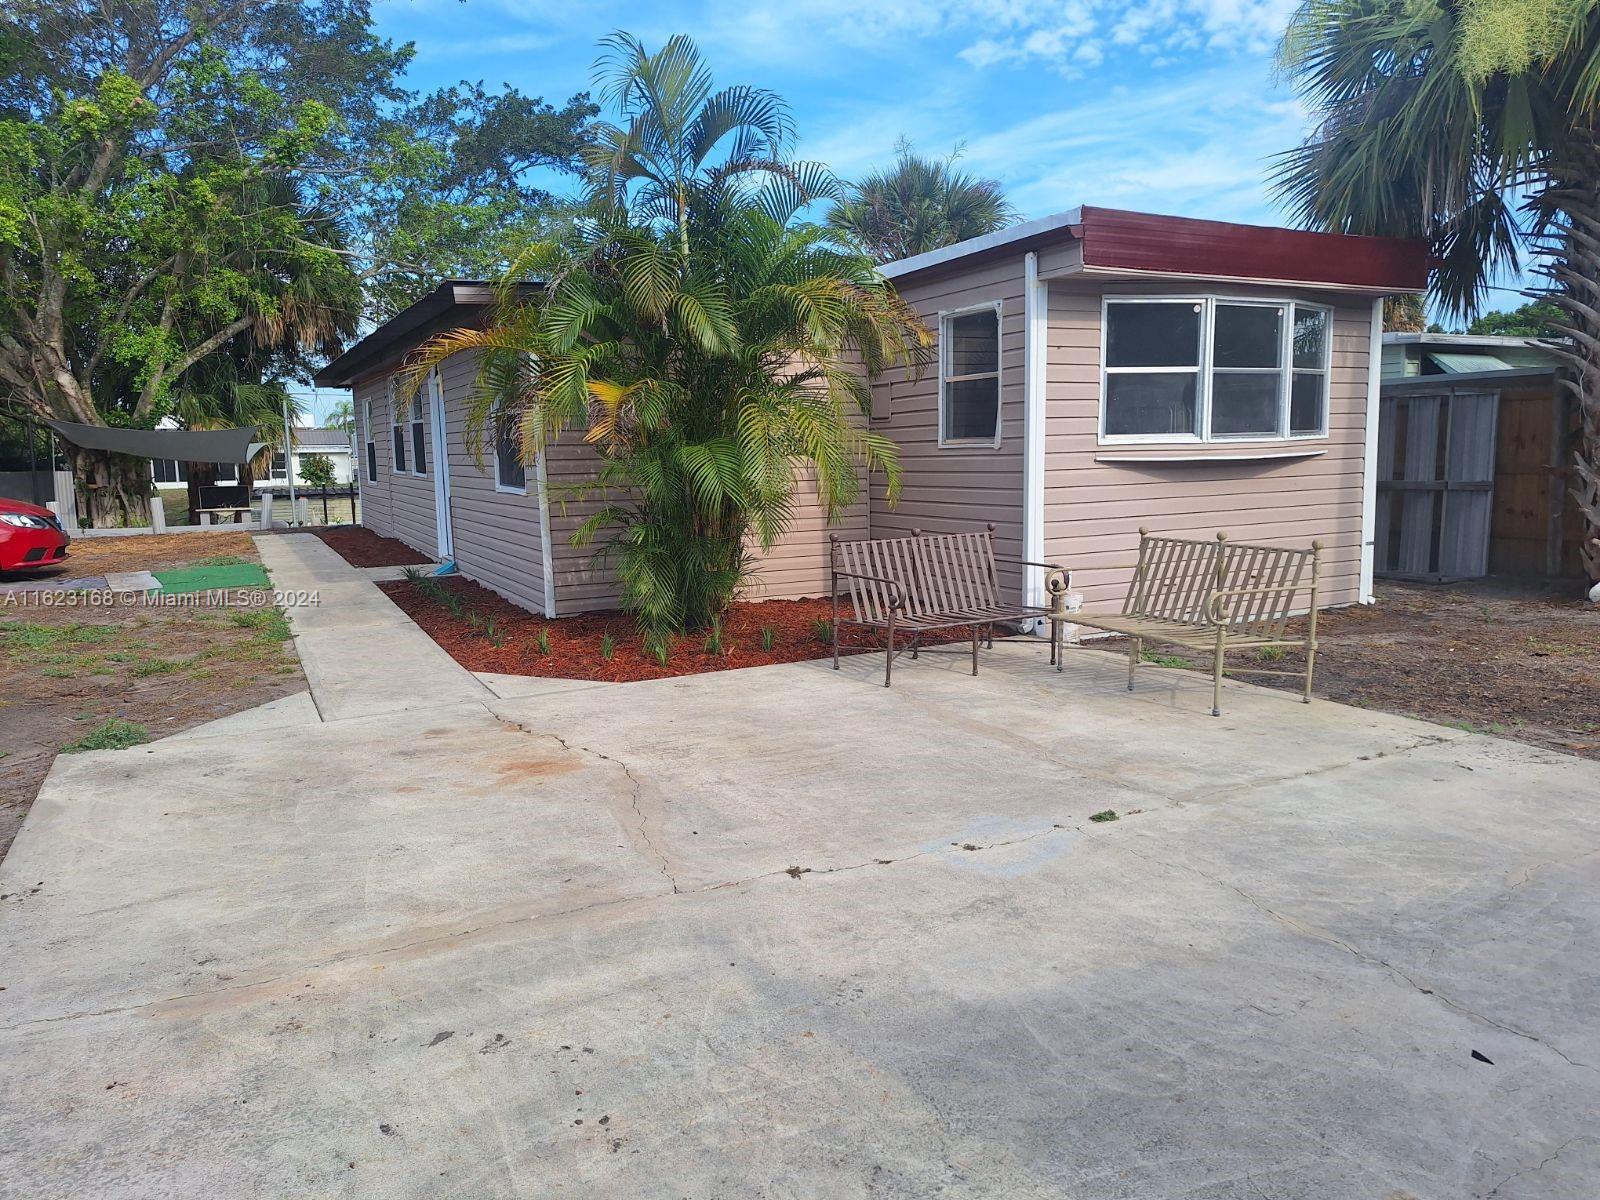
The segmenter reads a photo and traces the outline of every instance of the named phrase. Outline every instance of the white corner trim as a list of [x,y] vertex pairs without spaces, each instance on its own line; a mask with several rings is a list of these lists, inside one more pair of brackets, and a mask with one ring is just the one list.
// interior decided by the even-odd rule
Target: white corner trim
[[[1045,558],[1044,515],[1044,487],[1048,329],[1048,284],[1039,280],[1037,253],[1028,252],[1024,260],[1025,285],[1024,298],[1024,437],[1023,558],[1037,562]],[[1024,603],[1034,607],[1045,605],[1043,572],[1037,567],[1024,567]]]
[[543,577],[544,615],[549,619],[557,616],[551,527],[549,509],[545,452],[541,450],[535,460],[535,472]]
[[1381,364],[1383,340],[1383,297],[1373,299],[1369,349],[1368,388],[1363,458],[1360,564],[1358,601],[1362,604],[1374,604],[1375,540],[1376,536],[1377,468],[1381,386]]

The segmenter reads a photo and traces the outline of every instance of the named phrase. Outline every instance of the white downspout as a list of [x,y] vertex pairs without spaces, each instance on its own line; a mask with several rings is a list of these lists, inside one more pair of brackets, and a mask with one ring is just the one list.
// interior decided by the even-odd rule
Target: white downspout
[[[1048,284],[1039,280],[1037,255],[1030,251],[1025,257],[1024,323],[1025,327],[1024,357],[1023,558],[1037,562],[1045,559],[1044,514],[1045,434],[1048,329]],[[1024,603],[1031,606],[1045,606],[1044,571],[1033,567],[1024,567]]]
[[1359,590],[1358,599],[1361,604],[1374,604],[1374,584],[1377,487],[1377,465],[1382,371],[1383,297],[1373,300],[1369,347],[1368,389],[1364,447]]

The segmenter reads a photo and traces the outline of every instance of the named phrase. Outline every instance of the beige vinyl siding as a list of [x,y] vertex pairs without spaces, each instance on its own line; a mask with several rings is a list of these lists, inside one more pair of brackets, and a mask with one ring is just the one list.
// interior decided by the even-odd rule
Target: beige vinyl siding
[[[358,445],[361,453],[360,475],[361,524],[383,536],[391,536],[390,478],[392,473],[390,453],[390,430],[384,417],[385,385],[383,379],[359,381],[352,389],[352,399],[356,417]],[[367,408],[369,400],[373,403],[379,418],[372,432],[377,460],[376,479],[369,480],[366,473]]]
[[604,505],[605,499],[590,489],[600,465],[597,450],[582,441],[582,430],[568,430],[546,450],[546,468],[554,579],[558,615],[617,608],[618,587],[611,561],[601,558],[602,545],[614,530],[603,530],[591,545],[573,546],[571,538],[582,522]]
[[857,502],[839,513],[830,525],[826,509],[817,496],[814,473],[807,471],[798,478],[790,529],[764,554],[752,541],[752,553],[757,561],[744,597],[751,600],[784,599],[827,596],[831,588],[830,535],[836,534],[843,540],[859,540],[869,536],[869,502],[864,490]]
[[449,452],[451,528],[456,565],[463,576],[534,612],[544,611],[545,586],[535,468],[528,466],[526,495],[496,489],[496,462],[492,430],[484,430],[481,451],[467,433],[467,412],[478,369],[480,355],[463,352],[446,361],[440,372],[446,411],[446,429]]
[[[869,528],[873,538],[904,536],[916,527],[928,532],[967,532],[995,522],[997,555],[1020,560],[1022,553],[1024,353],[1024,268],[1021,254],[1008,258],[905,281],[900,293],[937,333],[939,314],[997,301],[1001,303],[1000,447],[939,446],[939,369],[936,361],[918,377],[904,368],[891,369],[875,383],[874,429],[889,436],[899,447],[904,472],[902,492],[897,506],[888,505],[880,479],[874,483]],[[1001,584],[1010,593],[1021,592],[1021,568],[1002,566]]]
[[[1160,534],[1209,538],[1222,530],[1234,539],[1302,547],[1319,538],[1324,543],[1321,602],[1328,604],[1355,603],[1359,589],[1363,455],[1366,419],[1371,302],[1301,290],[1185,281],[1177,284],[1098,284],[1075,281],[1050,285],[1044,517],[1046,557],[1068,565],[1089,609],[1119,604],[1136,558],[1140,525]],[[1125,294],[1206,294],[1298,300],[1324,304],[1334,309],[1327,438],[1174,445],[1098,445],[1102,296]],[[1310,458],[1240,462],[1220,458],[1250,452],[1320,451]],[[1198,462],[1142,463],[1096,461],[1133,454],[1202,459]]]
[[[378,481],[376,485],[364,484],[370,493],[376,492],[369,510],[364,503],[363,524],[384,536],[395,538],[431,557],[437,553],[434,482],[435,454],[430,421],[424,421],[428,474],[421,477],[395,473],[392,446],[392,421],[388,406],[388,381],[385,375],[361,381],[353,391],[358,400],[358,420],[365,421],[365,400],[369,397],[376,399],[376,408],[382,423],[377,429]],[[407,467],[412,468],[410,426],[407,420],[401,430],[406,439]]]

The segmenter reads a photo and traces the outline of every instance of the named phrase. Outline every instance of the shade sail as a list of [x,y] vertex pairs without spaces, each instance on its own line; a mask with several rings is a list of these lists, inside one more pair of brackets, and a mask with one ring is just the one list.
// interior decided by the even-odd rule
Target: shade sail
[[139,457],[201,463],[247,463],[253,457],[251,450],[258,431],[256,426],[220,430],[202,431],[118,428],[51,420],[43,422],[68,442],[85,449],[113,452]]

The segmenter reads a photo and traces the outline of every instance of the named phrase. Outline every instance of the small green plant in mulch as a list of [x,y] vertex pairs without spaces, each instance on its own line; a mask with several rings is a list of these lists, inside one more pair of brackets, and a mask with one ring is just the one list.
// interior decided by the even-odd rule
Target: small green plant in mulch
[[763,626],[760,632],[761,645],[764,652],[771,652],[774,647],[776,636],[776,631],[775,627],[769,625]]
[[66,744],[61,749],[61,753],[73,753],[89,751],[125,749],[148,741],[148,729],[140,724],[114,717],[106,719],[92,731],[77,741]]
[[1101,823],[1115,821],[1119,819],[1119,814],[1114,810],[1108,809],[1092,814],[1089,818],[1090,822]]
[[614,659],[616,642],[614,637],[609,631],[603,634],[600,644],[600,653],[603,660],[609,663]]
[[403,579],[414,584],[421,584],[424,579],[427,578],[427,574],[423,569],[413,566],[409,566],[402,569],[402,575]]
[[817,618],[812,626],[817,640],[825,644],[831,644],[833,637],[833,630],[831,622],[824,618]]
[[483,634],[485,629],[485,618],[482,613],[475,609],[469,611],[467,615],[467,620],[470,630],[475,634]]
[[703,644],[704,653],[715,655],[721,655],[725,651],[723,635],[720,619],[713,618],[710,629],[706,635]]
[[1282,662],[1287,656],[1287,648],[1280,646],[1268,646],[1258,649],[1256,656],[1259,661],[1271,663]]
[[504,630],[492,615],[483,621],[482,634],[492,645],[498,648],[504,646]]
[[649,647],[649,652],[661,667],[666,667],[670,659],[670,649],[666,641],[655,641]]
[[1146,651],[1141,653],[1141,661],[1153,665],[1172,668],[1187,668],[1190,664],[1185,658],[1174,655],[1167,655]]
[[535,640],[534,644],[538,653],[542,655],[548,655],[550,652],[550,644],[548,628],[541,627]]

